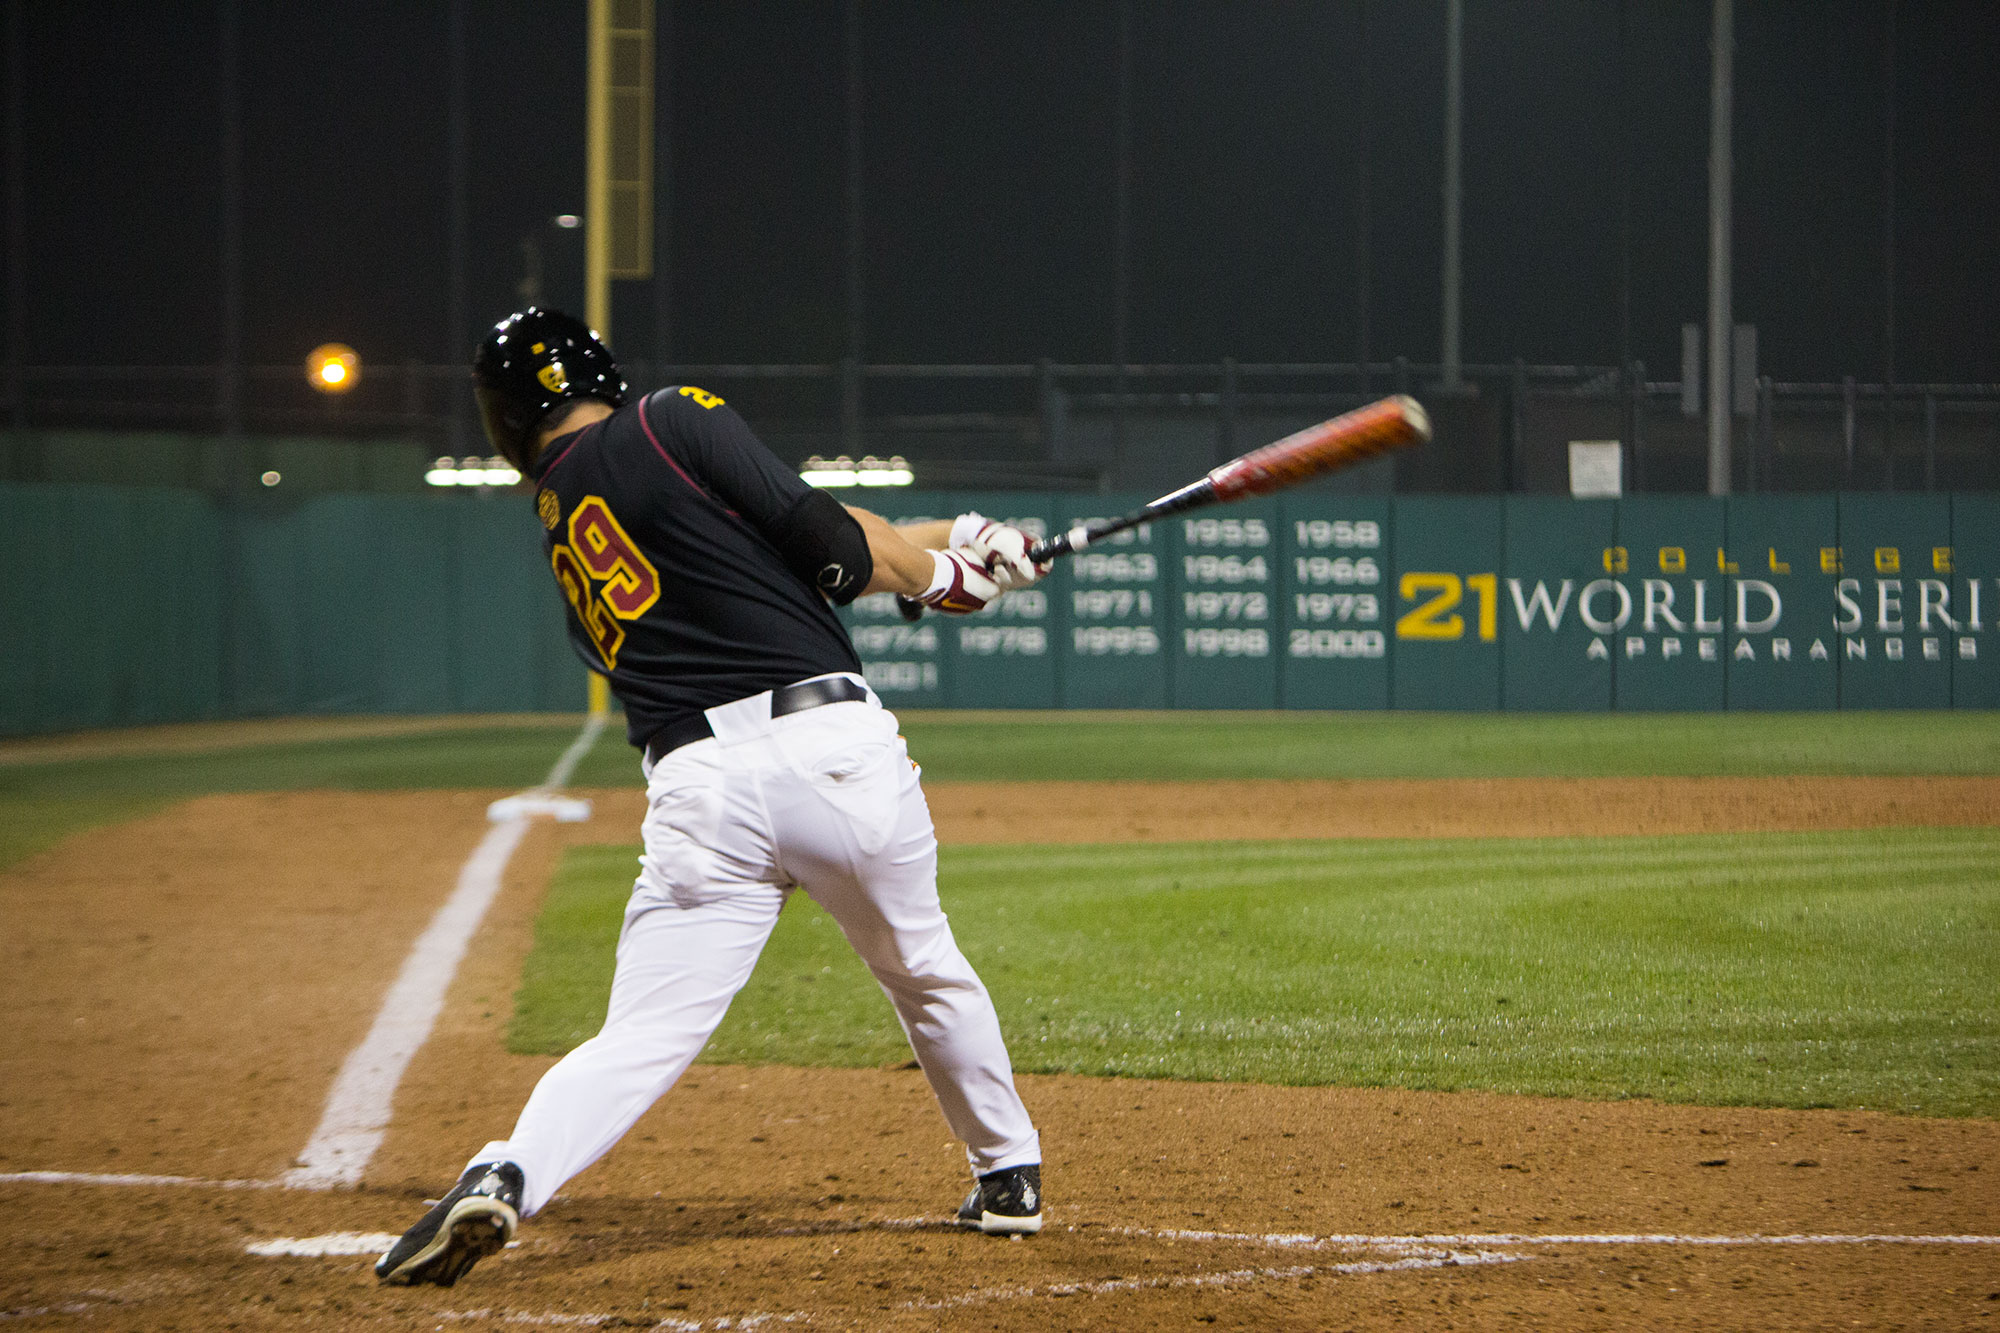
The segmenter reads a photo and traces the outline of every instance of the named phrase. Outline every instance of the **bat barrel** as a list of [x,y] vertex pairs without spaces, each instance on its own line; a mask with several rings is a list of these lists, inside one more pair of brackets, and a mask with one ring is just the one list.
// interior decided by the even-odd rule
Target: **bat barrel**
[[1313,476],[1430,439],[1429,417],[1421,405],[1407,395],[1397,395],[1376,401],[1244,455],[1213,470],[1208,477],[1218,498],[1227,500],[1279,491]]

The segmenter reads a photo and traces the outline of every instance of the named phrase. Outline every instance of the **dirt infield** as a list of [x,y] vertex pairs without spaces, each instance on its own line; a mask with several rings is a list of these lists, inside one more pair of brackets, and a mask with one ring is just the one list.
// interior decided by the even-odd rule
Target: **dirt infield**
[[[477,1144],[501,1134],[548,1060],[504,1055],[500,1039],[541,889],[565,841],[635,838],[638,794],[600,793],[596,820],[532,830],[396,1099],[392,1127],[358,1192],[272,1188],[312,1132],[336,1069],[363,1035],[390,980],[483,834],[488,792],[215,796],[79,837],[0,874],[0,1170],[193,1178],[191,1184],[0,1180],[0,1326],[125,1329],[654,1327],[959,1328],[1351,1327],[2000,1328],[2000,1246],[1938,1240],[2000,1234],[2000,1124],[1876,1115],[1565,1102],[1520,1097],[1024,1077],[1050,1153],[1051,1231],[1022,1243],[959,1235],[940,1224],[962,1188],[963,1164],[916,1073],[700,1066],[606,1159],[457,1290],[380,1291],[364,1257],[259,1257],[252,1243],[399,1230]],[[1182,838],[1648,832],[2000,822],[2000,784],[1991,779],[1170,784],[937,786],[932,799],[946,841]]]

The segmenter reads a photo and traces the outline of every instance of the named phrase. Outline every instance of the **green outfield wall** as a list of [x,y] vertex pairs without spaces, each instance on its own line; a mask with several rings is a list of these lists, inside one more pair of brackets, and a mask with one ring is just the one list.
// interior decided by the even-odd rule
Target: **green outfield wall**
[[[917,707],[1664,710],[2000,707],[2000,495],[1655,496],[1592,502],[1540,496],[1360,496],[1304,491],[1137,528],[1062,562],[1046,582],[972,617],[903,622],[889,597],[866,598],[847,613],[871,680],[887,701]],[[945,517],[969,507],[1043,533],[1135,507],[1150,497],[875,493],[863,500],[893,518]]]
[[538,526],[528,506],[513,497],[327,494],[288,504],[275,498],[233,507],[201,492],[180,489],[52,484],[0,484],[0,735],[247,716],[337,713],[581,710],[586,700],[585,674],[563,639],[560,607],[541,559]]
[[[1051,578],[974,616],[902,621],[889,597],[865,598],[845,613],[872,683],[892,706],[949,708],[1656,710],[2000,707],[2000,495],[1645,496],[1610,502],[1543,497],[1393,497],[1304,491],[1132,530],[1059,563]],[[567,646],[531,507],[515,496],[336,494],[234,505],[188,489],[0,483],[0,734],[273,714],[573,710],[585,705],[584,671]],[[853,497],[895,519],[945,517],[972,507],[1043,533],[1134,507],[1147,496],[872,491]]]

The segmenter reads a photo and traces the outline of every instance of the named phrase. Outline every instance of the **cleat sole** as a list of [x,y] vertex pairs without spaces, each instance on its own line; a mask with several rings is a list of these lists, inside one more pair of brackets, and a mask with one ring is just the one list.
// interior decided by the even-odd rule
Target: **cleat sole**
[[446,1218],[431,1243],[388,1273],[378,1273],[379,1280],[389,1285],[415,1285],[426,1282],[449,1288],[481,1259],[500,1250],[513,1236],[518,1216],[508,1204],[485,1196],[472,1196],[461,1201]]
[[1043,1226],[1043,1217],[1040,1213],[1030,1216],[1017,1216],[982,1212],[976,1220],[968,1217],[959,1218],[959,1224],[969,1229],[975,1229],[985,1234],[1026,1235],[1039,1233]]

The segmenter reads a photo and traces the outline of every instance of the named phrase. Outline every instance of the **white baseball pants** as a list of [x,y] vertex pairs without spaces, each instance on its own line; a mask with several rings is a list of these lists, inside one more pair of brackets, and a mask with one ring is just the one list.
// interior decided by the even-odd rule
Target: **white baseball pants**
[[894,718],[871,692],[867,700],[831,704],[772,719],[767,692],[707,711],[715,737],[678,747],[649,768],[642,868],[625,913],[605,1026],[543,1075],[507,1140],[490,1143],[467,1164],[511,1160],[525,1173],[524,1214],[538,1212],[563,1184],[607,1152],[692,1063],[747,980],[792,887],[801,887],[831,915],[888,996],[954,1135],[964,1142],[975,1174],[1041,1161],[1039,1138],[1014,1086],[1010,1062],[989,994],[955,943],[936,890],[937,845],[928,807]]

